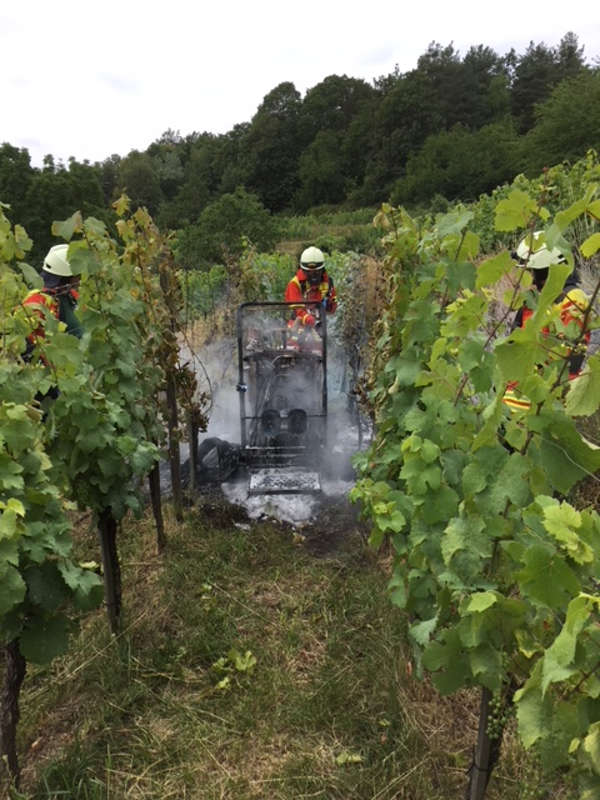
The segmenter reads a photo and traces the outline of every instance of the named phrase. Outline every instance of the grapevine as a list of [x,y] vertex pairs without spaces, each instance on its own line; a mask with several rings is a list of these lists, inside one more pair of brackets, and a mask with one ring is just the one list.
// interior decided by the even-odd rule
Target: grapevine
[[[0,211],[0,297],[4,313],[0,357],[0,575],[0,627],[7,665],[0,724],[3,755],[16,785],[19,777],[15,743],[19,693],[28,661],[43,663],[65,651],[76,616],[67,608],[70,600],[80,612],[91,608],[102,599],[102,583],[95,571],[70,561],[71,540],[67,510],[74,506],[92,509],[101,535],[106,603],[113,632],[118,631],[121,600],[116,534],[118,521],[128,512],[141,510],[140,482],[157,461],[164,428],[159,396],[169,373],[177,374],[177,308],[169,293],[174,271],[168,242],[161,238],[146,212],[141,209],[129,218],[126,198],[117,203],[119,244],[110,236],[103,222],[77,214],[53,225],[53,232],[70,242],[68,256],[73,271],[82,275],[79,315],[85,332],[80,340],[66,333],[51,312],[41,321],[20,303],[27,291],[25,280],[39,287],[39,276],[23,259],[31,243],[22,228],[11,229],[4,213]],[[27,362],[22,359],[26,337],[41,325],[43,329]],[[179,369],[191,411],[194,386]]]
[[[16,730],[19,692],[25,676],[27,662],[46,663],[65,651],[79,612],[93,608],[101,599],[101,582],[95,572],[73,561],[68,507],[48,453],[48,430],[36,398],[46,393],[58,374],[58,368],[50,368],[35,359],[27,363],[21,359],[26,337],[40,322],[31,319],[19,305],[27,290],[24,279],[38,283],[37,273],[23,260],[31,244],[23,229],[13,228],[0,208],[0,295],[4,321],[0,350],[0,632],[6,665],[5,681],[0,719],[2,754],[14,782],[18,785],[19,771],[16,750]],[[57,362],[68,363],[72,353],[70,337],[61,333],[55,320],[47,321],[47,337],[53,339]]]
[[[575,418],[596,412],[600,404],[600,393],[588,390],[598,383],[600,364],[596,356],[589,357],[585,375],[570,384],[566,379],[567,348],[578,346],[582,332],[565,329],[553,307],[574,261],[569,229],[595,222],[600,204],[597,185],[589,183],[582,198],[552,216],[540,198],[516,189],[500,199],[495,208],[496,228],[507,237],[544,226],[550,246],[559,245],[567,255],[568,265],[552,269],[530,326],[506,335],[506,321],[522,303],[529,286],[506,250],[482,257],[471,209],[460,208],[419,228],[404,211],[385,207],[381,213],[388,255],[395,268],[390,309],[377,330],[370,397],[376,413],[377,435],[372,447],[356,461],[362,476],[351,494],[374,523],[370,541],[377,546],[389,536],[396,556],[389,587],[392,602],[408,615],[411,640],[419,674],[428,673],[442,695],[466,686],[478,686],[498,699],[504,686],[512,686],[518,729],[525,747],[535,747],[546,769],[572,763],[576,752],[581,777],[597,787],[599,763],[593,743],[600,732],[600,721],[592,707],[598,680],[598,554],[600,550],[600,519],[593,509],[576,510],[566,499],[577,482],[600,469],[600,452],[578,434]],[[502,402],[504,386],[514,379],[532,402],[528,411],[511,415]],[[503,701],[492,700],[489,735],[498,742],[506,719],[504,709],[512,707],[512,694]],[[580,243],[576,257],[588,259],[600,248],[599,235],[593,231]],[[490,300],[499,297],[504,310],[500,319],[490,319]],[[587,315],[588,328],[598,325],[593,315]]]

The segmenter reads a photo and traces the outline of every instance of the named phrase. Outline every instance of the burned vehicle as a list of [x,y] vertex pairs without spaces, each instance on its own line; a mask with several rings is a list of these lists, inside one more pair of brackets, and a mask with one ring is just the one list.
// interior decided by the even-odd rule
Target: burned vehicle
[[306,302],[306,306],[317,320],[316,326],[309,328],[300,324],[288,303],[264,302],[243,304],[238,310],[237,323],[239,377],[237,387],[240,403],[240,461],[249,473],[249,493],[288,493],[319,492],[321,488],[321,467],[327,439],[327,319],[319,304]]

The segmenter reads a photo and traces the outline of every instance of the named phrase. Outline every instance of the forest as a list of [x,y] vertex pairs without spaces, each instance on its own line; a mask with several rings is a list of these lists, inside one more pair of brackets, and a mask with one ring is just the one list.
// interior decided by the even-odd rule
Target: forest
[[[4,142],[0,148],[0,198],[11,207],[10,220],[25,227],[35,244],[31,257],[38,260],[52,242],[51,221],[69,216],[76,208],[113,226],[115,217],[111,204],[125,191],[134,207],[145,206],[162,231],[178,231],[178,260],[187,268],[205,268],[227,256],[204,232],[229,226],[267,251],[279,239],[277,223],[282,217],[334,209],[375,208],[386,200],[409,208],[445,210],[452,200],[471,201],[521,173],[532,178],[548,165],[574,161],[600,146],[600,73],[596,57],[591,64],[575,34],[567,32],[557,46],[531,42],[524,53],[499,54],[484,44],[472,45],[463,56],[450,44],[431,43],[412,70],[379,76],[370,83],[345,75],[330,75],[301,95],[292,82],[281,82],[266,95],[250,121],[240,121],[228,133],[166,131],[143,152],[111,155],[101,162],[57,161],[48,153],[41,168],[32,167],[28,150]],[[243,215],[247,230],[236,230]]]

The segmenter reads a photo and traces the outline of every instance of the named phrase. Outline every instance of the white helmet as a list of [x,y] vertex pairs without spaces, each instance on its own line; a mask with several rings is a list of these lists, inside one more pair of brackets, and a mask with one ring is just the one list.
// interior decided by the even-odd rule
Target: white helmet
[[324,255],[322,251],[316,247],[310,246],[303,251],[300,257],[300,263],[303,270],[308,270],[323,269]]
[[516,251],[517,258],[529,269],[544,269],[556,264],[565,262],[565,258],[561,251],[556,248],[549,249],[545,243],[543,231],[537,231],[526,236],[519,244]]
[[44,260],[43,266],[43,270],[51,274],[62,277],[72,277],[73,275],[69,262],[67,258],[68,244],[59,244],[50,248]]

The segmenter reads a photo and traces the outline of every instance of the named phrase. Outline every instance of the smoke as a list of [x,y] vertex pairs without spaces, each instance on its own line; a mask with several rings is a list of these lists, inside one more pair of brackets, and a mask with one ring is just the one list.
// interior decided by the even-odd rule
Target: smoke
[[[352,391],[350,373],[344,351],[332,334],[328,339],[327,364],[327,413],[321,464],[321,494],[249,494],[247,475],[238,480],[223,482],[222,489],[229,501],[243,506],[250,518],[271,517],[294,524],[302,524],[313,518],[324,499],[346,495],[353,485],[354,474],[351,462],[352,456],[370,441],[371,432],[365,420],[359,415]],[[236,445],[241,442],[240,409],[240,397],[236,388],[240,380],[236,338],[230,337],[204,345],[198,357],[188,351],[187,356],[194,364],[199,390],[211,394],[208,430],[200,435],[200,441],[214,437]],[[308,411],[315,400],[320,402],[321,386],[315,386],[315,371],[298,369],[283,386],[284,397],[278,399],[276,384],[270,387],[274,393],[266,404],[303,408]],[[262,308],[262,315],[257,313],[243,330],[242,336],[244,351],[269,349],[281,350],[282,327],[266,317]]]
[[194,370],[198,386],[198,392],[205,393],[210,399],[207,430],[201,434],[200,440],[211,437],[218,437],[232,443],[240,443],[240,414],[239,395],[236,389],[238,378],[238,364],[237,341],[234,337],[226,337],[202,346],[198,354],[192,353],[187,345],[181,349],[181,362],[188,361]]

